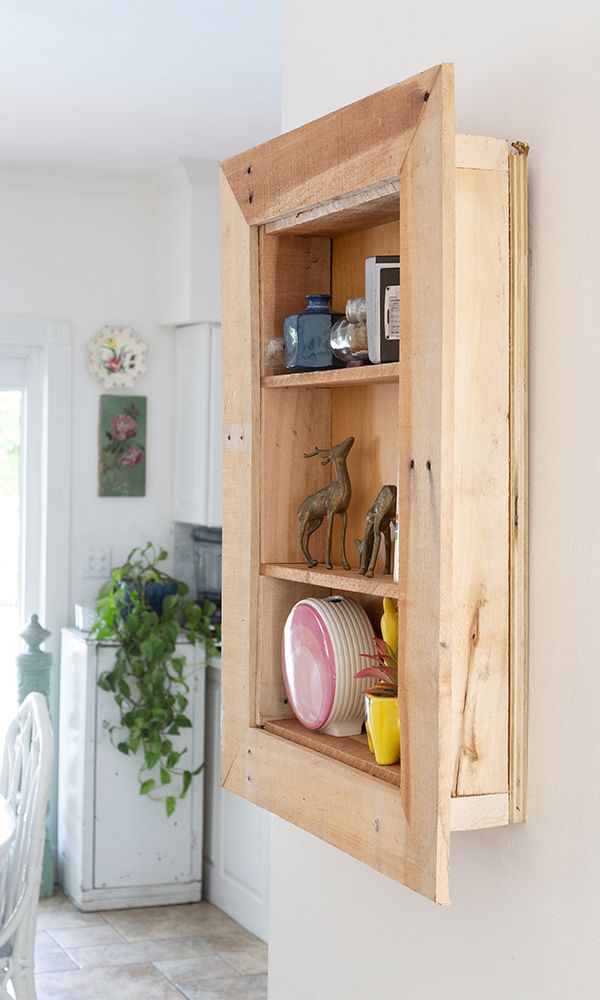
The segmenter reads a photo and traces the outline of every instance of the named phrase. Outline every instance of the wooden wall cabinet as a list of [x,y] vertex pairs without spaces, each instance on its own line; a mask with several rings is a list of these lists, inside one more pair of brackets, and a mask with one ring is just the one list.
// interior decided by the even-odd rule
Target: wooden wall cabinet
[[[455,135],[453,67],[444,64],[222,163],[222,246],[224,409],[223,708],[222,779],[225,787],[255,802],[440,903],[447,903],[450,832],[523,822],[525,813],[526,683],[526,343],[527,291],[526,145],[492,138]],[[361,738],[339,739],[306,731],[291,716],[281,678],[280,645],[284,620],[298,599],[333,593],[351,594],[377,623],[384,594],[398,598],[401,764],[378,768]],[[401,272],[401,358],[399,364],[311,374],[273,373],[265,364],[265,344],[281,333],[283,317],[301,307],[305,293],[331,290],[334,308],[343,311],[347,297],[363,294],[365,256],[399,252]],[[399,584],[379,572],[370,580],[353,571],[306,569],[295,544],[296,510],[306,495],[329,482],[320,464],[303,460],[302,453],[350,435],[357,439],[348,459],[353,493],[347,538],[361,537],[365,512],[383,483],[398,482],[400,517]]]

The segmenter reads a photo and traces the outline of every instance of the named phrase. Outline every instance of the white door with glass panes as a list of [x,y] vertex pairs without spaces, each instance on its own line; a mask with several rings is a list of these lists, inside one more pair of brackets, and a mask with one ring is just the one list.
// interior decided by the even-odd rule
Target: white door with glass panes
[[20,649],[19,634],[28,616],[39,609],[40,591],[40,566],[41,499],[41,360],[39,348],[0,344],[0,551],[2,555],[2,572],[0,576],[0,661],[2,665],[0,676],[0,742],[16,707],[16,673],[15,656]]

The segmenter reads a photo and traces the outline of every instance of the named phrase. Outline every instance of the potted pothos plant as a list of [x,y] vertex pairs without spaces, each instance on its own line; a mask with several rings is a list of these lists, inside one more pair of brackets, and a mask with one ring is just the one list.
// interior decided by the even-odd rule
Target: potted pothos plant
[[193,771],[186,760],[187,748],[176,748],[174,739],[192,726],[189,711],[190,679],[185,657],[177,655],[176,647],[183,635],[192,645],[203,644],[208,656],[215,651],[219,636],[210,619],[216,607],[209,602],[200,605],[187,598],[188,586],[165,572],[160,566],[168,557],[167,552],[148,543],[145,547],[132,549],[123,565],[112,570],[110,579],[99,591],[97,602],[97,621],[90,633],[99,641],[112,641],[117,647],[114,666],[100,675],[97,683],[101,689],[112,694],[119,711],[119,723],[110,729],[112,742],[122,754],[140,756],[139,793],[165,803],[167,816],[171,816],[179,800],[185,797],[194,776],[202,770],[203,764]]
[[400,758],[400,735],[398,693],[398,616],[395,602],[387,597],[383,599],[384,613],[381,620],[382,638],[373,637],[375,652],[360,654],[372,663],[353,675],[357,678],[373,678],[377,683],[365,691],[366,728],[369,747],[379,765],[389,765],[397,763]]

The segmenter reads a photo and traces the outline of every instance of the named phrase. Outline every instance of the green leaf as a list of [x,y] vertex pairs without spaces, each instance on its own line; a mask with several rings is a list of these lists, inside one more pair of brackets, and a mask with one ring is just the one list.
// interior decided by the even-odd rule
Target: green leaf
[[118,682],[119,692],[126,698],[131,698],[131,690],[129,685],[122,677]]
[[165,785],[171,782],[171,776],[169,772],[166,768],[162,767],[160,769],[160,773],[161,785]]
[[173,796],[167,796],[165,803],[166,807],[166,811],[167,817],[170,817],[176,809],[177,799]]
[[117,744],[117,749],[122,753],[126,755],[130,754],[129,753],[129,745],[125,742],[122,741]]
[[185,796],[190,786],[192,778],[192,773],[188,770],[184,770],[183,774],[182,789],[180,797],[182,800]]
[[173,611],[177,610],[179,606],[179,597],[177,594],[167,595],[162,604],[163,614]]
[[140,784],[140,789],[139,794],[142,795],[148,794],[155,788],[156,784],[155,779],[147,779]]

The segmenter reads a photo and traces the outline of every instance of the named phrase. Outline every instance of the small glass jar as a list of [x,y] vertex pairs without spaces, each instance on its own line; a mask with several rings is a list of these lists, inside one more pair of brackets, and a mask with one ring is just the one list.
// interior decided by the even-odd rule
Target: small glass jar
[[285,364],[287,371],[306,372],[331,369],[336,366],[330,344],[332,326],[343,316],[330,308],[331,295],[325,294],[310,294],[306,296],[308,307],[300,313],[287,316],[284,322]]
[[366,299],[361,297],[347,299],[346,316],[335,323],[332,329],[330,342],[332,351],[335,357],[347,365],[356,365],[368,362],[368,342],[366,320]]

